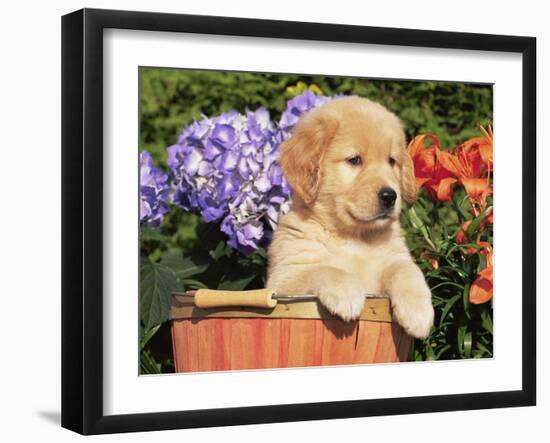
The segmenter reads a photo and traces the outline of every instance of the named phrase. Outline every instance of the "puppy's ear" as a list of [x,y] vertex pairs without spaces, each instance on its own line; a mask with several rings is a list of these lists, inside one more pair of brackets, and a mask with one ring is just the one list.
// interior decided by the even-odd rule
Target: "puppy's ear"
[[280,164],[284,174],[295,194],[303,200],[308,205],[315,201],[321,179],[321,167],[325,152],[336,131],[338,124],[336,120],[313,111],[311,114],[304,116],[294,129],[292,136],[281,145]]
[[404,159],[403,161],[401,183],[403,199],[408,203],[412,204],[416,200],[418,191],[414,169],[414,165],[412,159],[407,150],[405,150]]

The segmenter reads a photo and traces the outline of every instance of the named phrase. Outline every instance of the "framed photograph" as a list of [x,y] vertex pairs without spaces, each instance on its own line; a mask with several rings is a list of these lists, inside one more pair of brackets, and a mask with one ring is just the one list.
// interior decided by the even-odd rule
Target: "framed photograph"
[[536,248],[536,147],[535,38],[217,17],[84,9],[62,17],[62,426],[83,434],[122,432],[536,405],[535,270]]

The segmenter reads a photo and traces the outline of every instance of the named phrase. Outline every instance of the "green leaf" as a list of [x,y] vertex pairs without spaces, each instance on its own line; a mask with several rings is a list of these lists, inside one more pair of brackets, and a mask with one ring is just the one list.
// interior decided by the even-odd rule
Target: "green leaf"
[[457,341],[459,352],[461,357],[464,358],[464,341],[466,333],[466,328],[467,328],[466,324],[463,324],[458,327],[457,332]]
[[480,350],[478,358],[486,357],[492,357],[492,353],[483,343],[479,342],[477,342],[476,345],[479,350]]
[[441,287],[448,286],[452,286],[457,288],[461,290],[463,290],[463,285],[450,281],[445,281],[443,282],[431,287],[432,292]]
[[436,356],[433,350],[433,348],[428,340],[425,341],[425,345],[424,347],[426,355],[426,359],[432,361],[432,360],[436,360]]
[[480,272],[487,267],[487,256],[482,253],[479,251],[476,252],[476,256],[478,259],[478,264],[476,268],[476,274]]
[[146,374],[161,374],[161,364],[157,363],[149,350],[145,350],[140,353],[140,363],[141,373]]
[[472,220],[466,231],[467,237],[468,238],[472,238],[473,234],[476,232],[478,227],[481,222],[490,212],[493,208],[492,206],[487,206],[487,208],[478,216]]
[[449,266],[445,265],[447,266],[441,266],[428,274],[431,275],[437,276],[438,273],[442,273],[445,271],[449,271],[455,273],[456,273],[462,277],[466,278],[468,277],[468,273],[463,269],[462,269],[457,266]]
[[482,310],[480,314],[482,327],[488,332],[492,334],[493,330],[493,324],[491,315],[485,310]]
[[252,260],[254,261],[259,260],[263,260],[267,259],[267,251],[265,248],[259,247],[251,256]]
[[460,215],[462,218],[463,219],[465,220],[469,218],[469,214],[461,207],[461,203],[456,201],[456,197],[458,196],[458,193],[455,193],[452,200],[452,204],[455,209]]
[[439,360],[443,353],[447,351],[447,350],[451,348],[452,347],[448,344],[446,345],[445,345],[441,348],[438,351],[435,355],[435,360]]
[[244,290],[257,276],[256,272],[246,276],[239,276],[241,277],[235,275],[226,277],[227,278],[220,282],[218,289],[227,290]]
[[206,270],[212,262],[206,253],[196,252],[184,255],[180,252],[174,251],[165,252],[161,257],[161,263],[173,270],[177,278],[181,280],[200,274]]
[[141,268],[140,291],[140,318],[146,330],[152,327],[160,324],[169,319],[169,313],[171,297],[171,293],[180,288],[173,271],[169,268],[161,264],[155,263],[150,263]]
[[469,310],[470,306],[469,297],[470,288],[470,284],[466,284],[464,287],[462,297],[463,301],[464,311],[469,320],[471,318]]
[[433,250],[437,249],[431,239],[428,230],[426,226],[417,214],[414,207],[410,207],[408,211],[407,210],[407,215],[413,226],[415,228],[421,232],[424,238],[427,243]]
[[201,289],[205,289],[209,288],[202,282],[195,279],[187,278],[189,279],[184,279],[180,280],[181,284],[187,289],[187,288],[198,289],[203,288]]
[[471,358],[472,354],[472,333],[471,331],[467,331],[464,335],[464,341],[463,345],[464,351],[464,357],[467,358]]
[[176,276],[181,279],[185,279],[203,273],[210,265],[210,261],[207,257],[203,256],[196,256],[188,256],[183,258],[182,268],[176,270]]
[[220,241],[214,249],[210,251],[210,255],[214,260],[218,260],[223,257],[229,256],[232,252],[232,248],[224,241]]
[[158,325],[153,327],[145,331],[140,341],[140,350],[143,350],[149,341],[157,332],[161,325],[160,324]]
[[445,306],[442,311],[440,319],[440,328],[447,315],[455,303],[461,298],[461,294],[457,294],[447,301],[446,305]]
[[157,241],[161,242],[165,241],[168,237],[162,234],[159,228],[143,227],[140,228],[141,238],[142,240]]

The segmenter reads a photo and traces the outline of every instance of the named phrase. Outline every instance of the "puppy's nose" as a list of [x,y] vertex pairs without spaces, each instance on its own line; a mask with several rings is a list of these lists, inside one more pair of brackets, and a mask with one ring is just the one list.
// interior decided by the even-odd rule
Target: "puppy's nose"
[[391,188],[387,187],[382,187],[384,188],[381,188],[378,194],[379,199],[381,204],[384,208],[388,208],[388,209],[394,206],[397,196],[396,192]]

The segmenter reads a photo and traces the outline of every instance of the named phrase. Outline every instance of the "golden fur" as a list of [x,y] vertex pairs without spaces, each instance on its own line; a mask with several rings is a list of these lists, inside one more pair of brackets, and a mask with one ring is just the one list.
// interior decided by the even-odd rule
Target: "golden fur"
[[[336,99],[306,114],[296,126],[291,137],[281,147],[280,163],[293,191],[291,211],[281,218],[268,252],[269,263],[267,287],[286,294],[316,293],[329,311],[347,321],[358,318],[363,308],[366,293],[387,293],[390,297],[395,318],[411,336],[426,337],[429,333],[434,317],[430,291],[420,270],[413,261],[402,237],[399,221],[402,200],[413,202],[417,193],[412,162],[405,148],[405,136],[399,119],[382,106],[363,98],[348,97]],[[383,187],[392,188],[397,193],[394,208],[383,208],[378,194]]]

